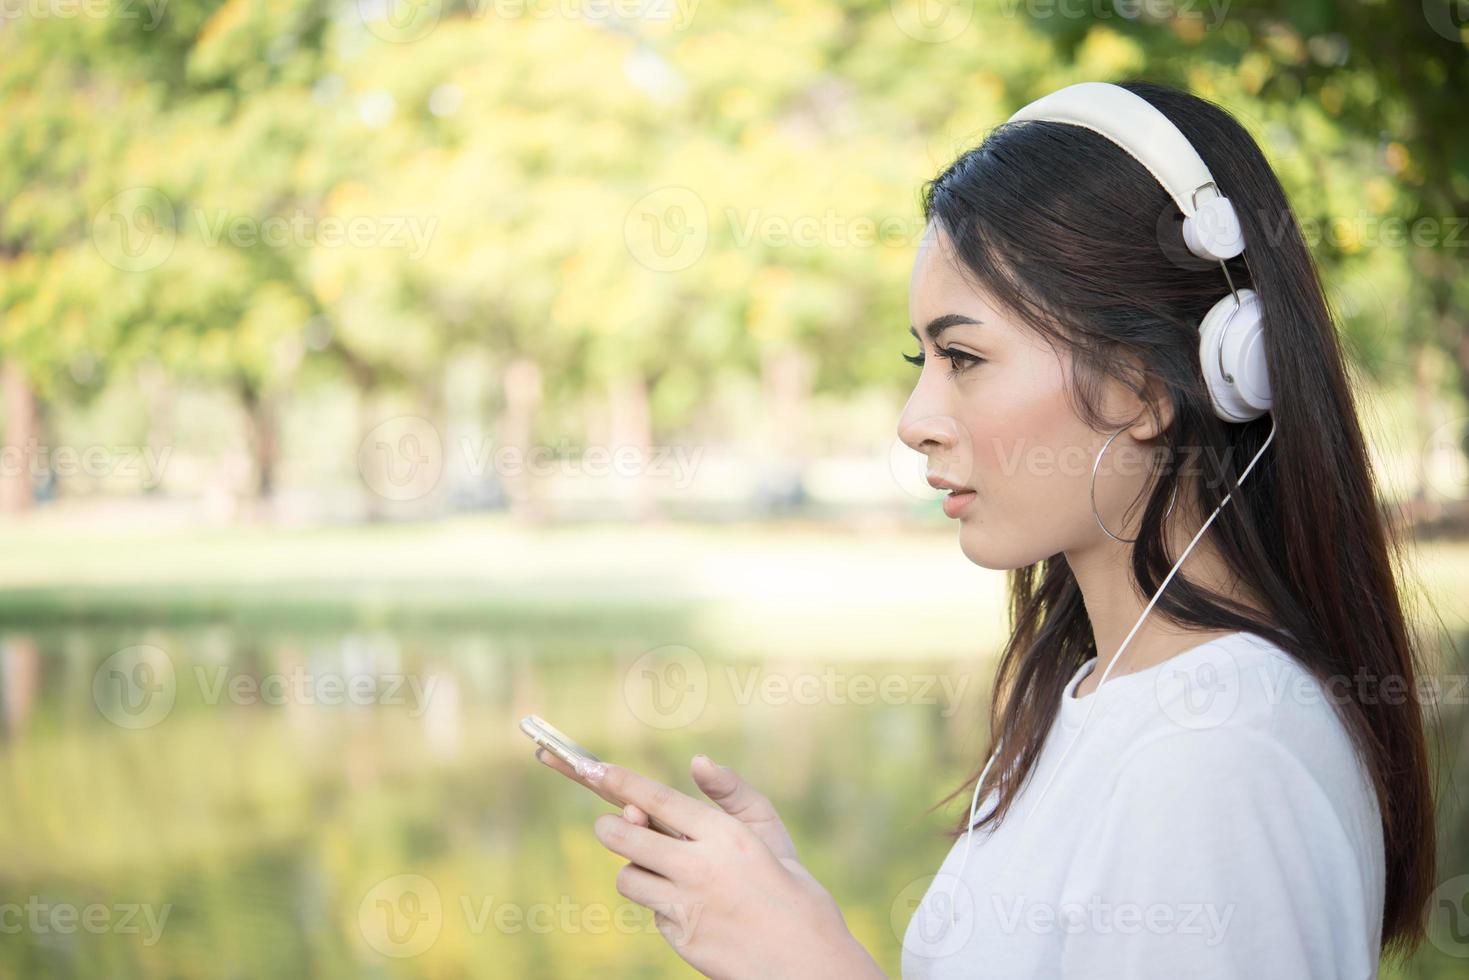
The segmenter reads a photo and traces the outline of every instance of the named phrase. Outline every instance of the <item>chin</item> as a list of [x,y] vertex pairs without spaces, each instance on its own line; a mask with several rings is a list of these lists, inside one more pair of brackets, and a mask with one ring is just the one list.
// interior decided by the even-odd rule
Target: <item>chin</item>
[[1057,552],[1053,551],[1038,554],[1033,547],[1033,541],[1022,544],[995,533],[992,527],[981,524],[972,519],[960,522],[959,541],[961,551],[968,560],[983,568],[999,571],[1009,571],[1034,564]]

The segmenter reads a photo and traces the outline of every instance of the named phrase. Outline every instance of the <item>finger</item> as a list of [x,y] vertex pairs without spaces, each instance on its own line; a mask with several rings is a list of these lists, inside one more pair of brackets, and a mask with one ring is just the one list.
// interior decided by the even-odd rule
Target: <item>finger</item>
[[565,761],[544,748],[537,748],[535,755],[536,759],[548,767],[562,774],[567,778],[588,788],[609,803],[615,806],[621,807],[623,802],[599,786],[592,783],[572,769]]
[[[558,756],[543,747],[538,747],[535,754],[538,761],[562,774],[567,778],[590,789],[607,802],[618,807],[624,807],[624,801],[590,778],[588,774],[597,770],[589,766],[578,771]],[[640,816],[634,823],[640,823],[668,836],[681,839],[686,836],[635,807],[632,811]]]
[[593,785],[599,786],[625,802],[634,804],[651,818],[655,818],[668,827],[694,839],[707,837],[714,833],[725,816],[683,793],[617,765],[607,764],[598,772],[589,770],[587,775]]
[[640,905],[651,908],[665,908],[673,906],[678,896],[677,888],[669,880],[638,865],[631,863],[623,866],[616,877],[616,890],[626,898]]
[[623,809],[624,818],[637,825],[648,827],[660,833],[679,839],[687,839],[685,835],[656,819],[651,817],[634,805],[628,804]]
[[603,814],[594,823],[594,832],[601,843],[609,850],[624,857],[648,870],[671,880],[676,880],[683,868],[683,856],[678,849],[689,845],[649,829],[632,824],[617,815]]
[[730,768],[718,765],[707,756],[702,754],[695,757],[691,765],[691,773],[696,784],[706,795],[728,814],[748,823],[752,822],[771,821],[778,819],[775,809],[767,797],[750,787]]

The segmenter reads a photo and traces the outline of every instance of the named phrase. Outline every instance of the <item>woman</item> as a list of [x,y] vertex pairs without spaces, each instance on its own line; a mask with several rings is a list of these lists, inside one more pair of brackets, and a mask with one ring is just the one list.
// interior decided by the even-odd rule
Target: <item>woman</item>
[[[1165,86],[1085,84],[1033,103],[926,187],[927,230],[913,269],[909,305],[921,372],[898,427],[905,443],[928,456],[930,483],[952,490],[944,511],[959,522],[960,549],[979,566],[1012,570],[1013,633],[1001,656],[991,715],[992,758],[954,795],[973,790],[967,819],[903,939],[905,977],[1373,977],[1382,951],[1410,951],[1419,939],[1434,866],[1431,796],[1410,637],[1339,344],[1316,272],[1279,183],[1248,133],[1220,107]],[[601,843],[630,861],[616,881],[622,895],[655,909],[660,930],[691,965],[712,976],[881,976],[828,894],[804,870],[772,804],[730,771],[698,756],[691,774],[723,813],[615,765],[583,777],[628,807],[595,823]],[[647,829],[649,812],[682,833],[683,841]],[[1206,172],[1197,192],[1179,186],[1190,165]]]

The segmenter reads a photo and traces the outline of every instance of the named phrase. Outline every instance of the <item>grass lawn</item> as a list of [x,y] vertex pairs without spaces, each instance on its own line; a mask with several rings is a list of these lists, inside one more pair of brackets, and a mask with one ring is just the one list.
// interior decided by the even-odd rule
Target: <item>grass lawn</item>
[[[550,620],[574,629],[651,616],[692,617],[709,641],[737,634],[742,647],[794,649],[825,656],[943,656],[996,649],[1004,639],[1005,575],[975,566],[961,555],[952,527],[844,526],[803,522],[711,525],[566,524],[532,529],[497,515],[459,517],[432,523],[306,528],[160,526],[152,522],[81,524],[46,519],[0,524],[0,616],[13,625],[67,622],[170,623],[209,620],[345,623],[433,621],[492,627]],[[1469,626],[1469,542],[1427,542],[1409,555],[1422,591],[1450,630]]]

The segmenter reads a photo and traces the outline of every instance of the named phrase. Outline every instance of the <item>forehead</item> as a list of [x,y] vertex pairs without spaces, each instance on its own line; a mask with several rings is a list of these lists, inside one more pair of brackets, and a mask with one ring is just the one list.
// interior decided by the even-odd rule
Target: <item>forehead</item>
[[935,222],[930,222],[919,245],[910,280],[909,301],[910,325],[921,335],[927,323],[945,314],[960,313],[979,321],[986,342],[998,345],[1018,344],[1061,354],[1052,337],[1027,325],[1006,307],[1000,305],[989,292],[973,280],[972,275],[954,250],[952,238]]
[[962,262],[955,253],[952,240],[937,222],[931,221],[926,228],[918,247],[910,279],[909,300],[910,315],[915,326],[945,312],[964,312],[974,314],[993,309],[973,280],[966,275]]

